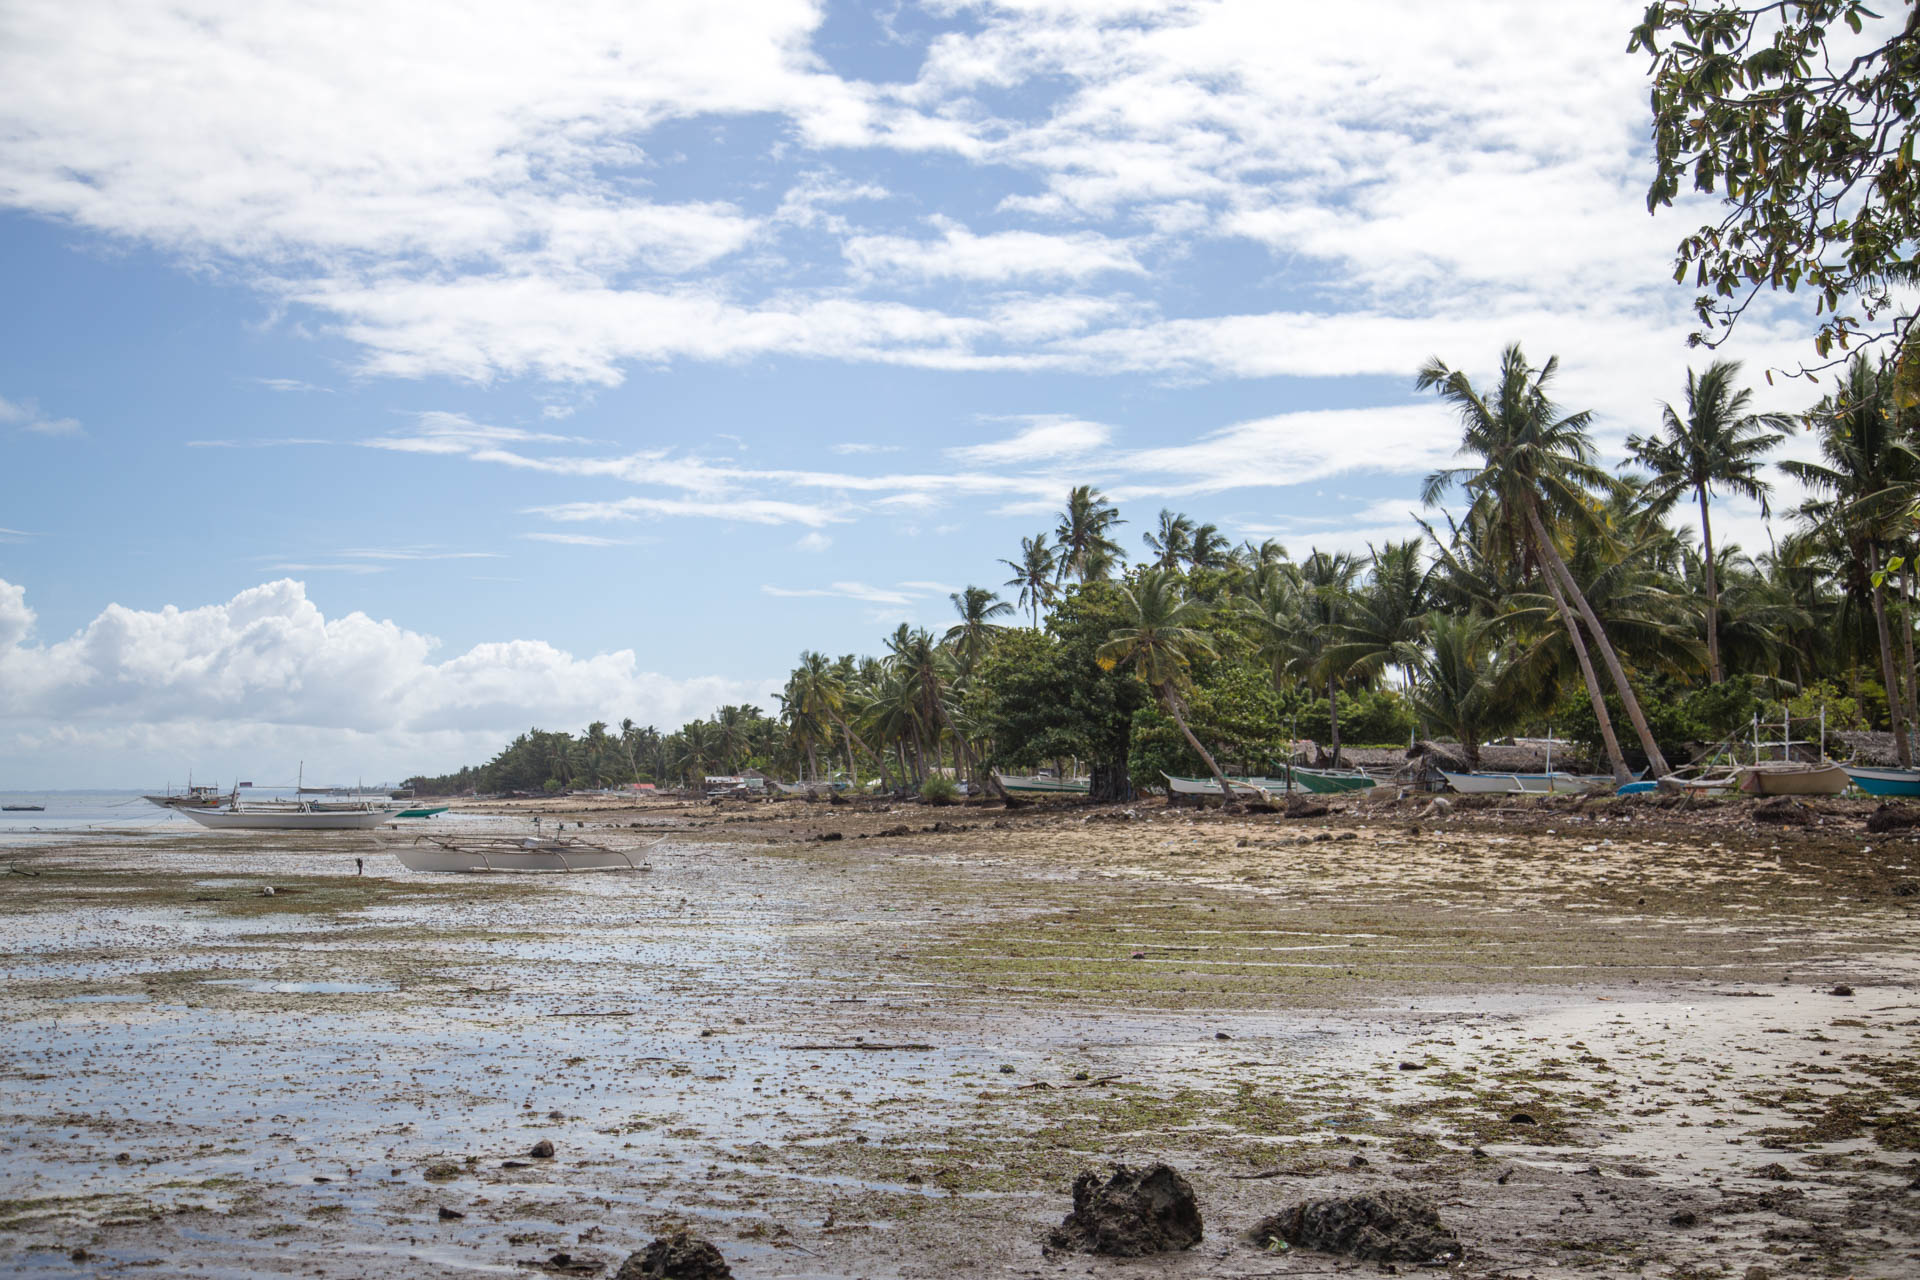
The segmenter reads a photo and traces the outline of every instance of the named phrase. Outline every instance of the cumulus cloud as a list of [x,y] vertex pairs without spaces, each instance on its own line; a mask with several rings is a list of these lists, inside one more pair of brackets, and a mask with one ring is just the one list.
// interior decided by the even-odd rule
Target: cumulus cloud
[[724,703],[763,698],[769,684],[715,676],[675,680],[643,669],[631,649],[580,657],[533,639],[489,642],[436,662],[436,639],[358,612],[327,619],[297,580],[283,579],[245,590],[219,605],[147,611],[111,604],[76,634],[51,643],[34,642],[35,617],[22,587],[0,579],[0,758],[26,758],[38,745],[111,744],[122,756],[141,757],[169,742],[213,744],[236,732],[285,752],[287,742],[311,742],[310,771],[345,776],[354,768],[438,771],[490,755],[507,735],[530,725],[576,727],[592,719],[630,717],[672,727]]

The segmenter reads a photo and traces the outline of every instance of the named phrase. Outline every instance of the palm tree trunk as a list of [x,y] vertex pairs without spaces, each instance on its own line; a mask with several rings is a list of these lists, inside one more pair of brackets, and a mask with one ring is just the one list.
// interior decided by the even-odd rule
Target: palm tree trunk
[[842,730],[848,744],[850,779],[855,770],[852,749],[855,743],[873,759],[879,771],[883,789],[892,790],[891,779],[883,757],[856,735],[852,734],[850,727],[843,717],[835,712],[831,714],[834,721]]
[[1872,586],[1870,596],[1876,627],[1883,676],[1888,694],[1889,711],[1894,735],[1898,764],[1904,768],[1911,767],[1912,762],[1904,700],[1894,663],[1893,650],[1883,599],[1883,589],[1879,586]]
[[1648,726],[1637,698],[1603,627],[1549,537],[1536,505],[1530,504],[1527,516],[1541,555],[1551,574],[1557,575],[1569,601],[1585,623],[1595,646],[1598,650],[1649,762],[1649,774],[1656,779],[1671,771]]
[[1194,735],[1183,716],[1178,696],[1170,686],[1162,686],[1156,691],[1170,714],[1192,748],[1205,764],[1221,789],[1223,805],[1232,799],[1232,793],[1225,777],[1212,756]]
[[1330,720],[1330,743],[1332,755],[1331,768],[1340,768],[1340,739],[1336,684],[1334,678],[1329,674],[1328,681]]
[[1707,598],[1708,603],[1706,632],[1710,679],[1713,684],[1719,684],[1723,678],[1717,631],[1718,612],[1717,567],[1715,561],[1707,493],[1704,485],[1697,485],[1696,491],[1701,518]]
[[1545,581],[1563,625],[1567,632],[1590,697],[1591,704],[1596,716],[1611,769],[1617,782],[1623,785],[1633,778],[1626,764],[1604,700],[1604,694],[1576,620],[1558,584],[1550,573],[1545,575]]
[[1902,668],[1907,692],[1906,711],[1909,725],[1920,724],[1920,684],[1920,672],[1916,672],[1913,639],[1912,611],[1913,601],[1911,567],[1910,562],[1901,572],[1902,593],[1901,630],[1904,662]]

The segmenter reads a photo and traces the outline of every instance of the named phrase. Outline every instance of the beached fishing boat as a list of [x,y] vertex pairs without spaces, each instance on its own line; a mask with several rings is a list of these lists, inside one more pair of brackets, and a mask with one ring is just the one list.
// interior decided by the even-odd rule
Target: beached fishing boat
[[302,802],[289,804],[239,805],[218,809],[185,808],[180,811],[201,825],[216,830],[282,830],[309,831],[374,829],[391,821],[394,815],[383,808],[322,806]]
[[1063,779],[1045,775],[1010,775],[995,773],[996,777],[1003,788],[1010,793],[1068,794],[1088,794],[1090,790],[1090,778]]
[[630,853],[569,838],[541,838],[449,839],[422,835],[411,845],[394,849],[395,856],[409,871],[450,873],[636,871],[648,869],[646,864],[636,862]]
[[440,813],[447,812],[450,806],[424,806],[400,810],[393,815],[398,818],[430,818]]
[[1843,794],[1851,783],[1847,769],[1833,762],[1808,763],[1783,761],[1762,763],[1744,768],[1740,775],[1739,788],[1747,794],[1765,796],[1835,796]]
[[1854,785],[1867,794],[1879,796],[1920,796],[1920,769],[1880,768],[1853,766],[1842,766]]
[[[1163,774],[1171,794],[1219,797],[1222,792],[1219,783],[1211,778],[1192,778]],[[1254,798],[1265,799],[1276,788],[1284,792],[1284,781],[1265,779],[1259,780],[1236,778],[1228,778],[1228,785],[1238,794],[1244,794]]]
[[[1371,789],[1378,784],[1370,775],[1358,770],[1325,770],[1290,766],[1288,772],[1297,787],[1312,793],[1329,794]],[[1281,790],[1285,789],[1286,777],[1279,780]]]
[[1462,794],[1578,794],[1594,790],[1597,785],[1612,785],[1612,778],[1598,779],[1557,772],[1547,773],[1497,773],[1487,772],[1459,773],[1442,770],[1442,774],[1451,788]]

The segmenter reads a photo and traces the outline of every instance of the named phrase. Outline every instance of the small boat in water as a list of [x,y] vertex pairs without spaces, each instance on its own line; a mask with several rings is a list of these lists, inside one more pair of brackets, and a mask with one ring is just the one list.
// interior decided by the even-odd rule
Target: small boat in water
[[1884,768],[1853,766],[1843,766],[1845,772],[1855,786],[1868,795],[1909,797],[1920,796],[1920,769]]
[[639,871],[648,869],[647,864],[636,862],[630,853],[569,838],[535,838],[449,839],[422,835],[413,844],[395,849],[395,856],[409,871],[466,873],[527,872]]
[[27,805],[8,805],[0,806],[0,812],[43,812],[46,806],[37,804]]
[[354,807],[300,803],[244,806],[236,804],[220,809],[185,808],[180,811],[201,825],[216,830],[289,830],[304,831],[373,829],[390,822],[394,815],[384,809],[364,805]]

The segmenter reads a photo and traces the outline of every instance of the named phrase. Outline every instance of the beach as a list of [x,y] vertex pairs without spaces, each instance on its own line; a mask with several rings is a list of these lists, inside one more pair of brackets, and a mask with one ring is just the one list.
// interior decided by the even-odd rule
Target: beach
[[[1683,812],[1621,802],[1439,809],[1424,801],[1355,804],[1311,820],[1138,805],[700,804],[582,797],[472,807],[430,822],[491,832],[554,831],[636,851],[644,872],[569,876],[440,876],[405,872],[390,851],[406,834],[74,833],[5,849],[0,1268],[20,1275],[607,1275],[657,1234],[682,1226],[715,1242],[739,1276],[1332,1275],[1375,1266],[1245,1238],[1256,1221],[1300,1198],[1396,1188],[1426,1196],[1465,1246],[1460,1275],[1912,1275],[1920,1266],[1920,972],[1913,952],[1920,842],[1864,833],[1865,807],[1831,802],[1806,827],[1757,826],[1743,803]],[[1078,1171],[1157,1161],[1179,1168],[1197,1191],[1206,1237],[1187,1251],[1129,1263],[1047,1249]]]

